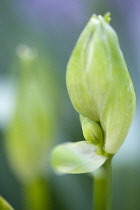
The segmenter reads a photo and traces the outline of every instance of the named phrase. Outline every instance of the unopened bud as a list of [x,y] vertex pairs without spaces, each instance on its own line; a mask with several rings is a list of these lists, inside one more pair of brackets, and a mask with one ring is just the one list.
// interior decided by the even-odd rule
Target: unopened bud
[[[95,123],[100,126],[100,131],[103,131],[104,138],[102,142],[102,150],[107,153],[112,154],[116,153],[124,141],[130,127],[133,117],[135,109],[135,95],[133,85],[130,77],[121,51],[119,45],[116,33],[109,24],[109,14],[104,17],[93,15],[83,31],[74,49],[68,64],[66,80],[68,92],[73,105],[77,112],[91,122]],[[90,130],[88,127],[88,132],[95,133],[99,130],[98,126],[90,126]],[[85,138],[87,138],[87,125],[84,124],[83,129]],[[88,139],[92,138],[90,133]],[[96,140],[92,141],[96,144]]]

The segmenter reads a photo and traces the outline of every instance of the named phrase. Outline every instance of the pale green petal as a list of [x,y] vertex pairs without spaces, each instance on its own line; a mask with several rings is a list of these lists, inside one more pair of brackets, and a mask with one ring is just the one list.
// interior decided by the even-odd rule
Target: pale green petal
[[97,154],[97,147],[90,142],[86,141],[79,141],[81,142],[74,143],[70,142],[58,145],[53,151],[52,156],[52,165],[55,171],[60,174],[67,173],[74,174],[85,173],[93,171],[100,167],[102,165],[103,165],[107,158],[107,157],[102,156]]

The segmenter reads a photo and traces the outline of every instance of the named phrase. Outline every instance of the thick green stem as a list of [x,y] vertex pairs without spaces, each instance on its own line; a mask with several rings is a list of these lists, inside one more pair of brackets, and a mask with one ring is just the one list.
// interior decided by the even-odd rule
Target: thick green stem
[[37,178],[39,179],[35,179],[35,180],[24,185],[23,186],[24,197],[25,203],[25,210],[51,210],[51,208],[50,195],[49,190],[46,182],[47,181],[42,178]]
[[110,210],[112,209],[111,196],[112,193],[111,188],[111,180],[112,182],[111,175],[111,159],[110,159],[105,162],[105,164],[95,173],[94,180],[94,201],[93,199],[94,205],[94,210]]

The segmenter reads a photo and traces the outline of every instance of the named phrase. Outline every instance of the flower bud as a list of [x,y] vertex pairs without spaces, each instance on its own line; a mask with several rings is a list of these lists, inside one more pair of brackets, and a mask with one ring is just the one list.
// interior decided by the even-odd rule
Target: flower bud
[[103,139],[103,135],[100,125],[94,121],[91,120],[82,116],[80,116],[81,123],[82,127],[83,133],[85,140],[89,141],[95,144],[95,145],[100,144],[102,143]]
[[56,85],[56,81],[54,80],[53,75],[51,71],[51,66],[49,62],[45,62],[43,58],[40,57],[36,50],[25,45],[20,45],[17,49],[17,53],[18,67],[20,71],[19,75],[17,94],[13,115],[7,129],[6,140],[6,149],[10,164],[13,170],[22,183],[26,183],[43,175],[43,174],[46,169],[46,160],[48,152],[55,138],[57,127],[57,117],[56,96],[55,89]]
[[[77,112],[91,122],[98,124],[103,132],[102,151],[111,154],[116,153],[125,139],[132,121],[135,109],[135,95],[133,85],[130,77],[121,51],[119,45],[116,33],[109,24],[109,17],[107,14],[105,17],[93,15],[83,31],[74,49],[68,64],[67,71],[66,80],[68,92],[73,105]],[[92,133],[96,133],[96,131],[92,131],[97,128],[94,126],[89,127]],[[84,134],[85,138],[86,134]]]

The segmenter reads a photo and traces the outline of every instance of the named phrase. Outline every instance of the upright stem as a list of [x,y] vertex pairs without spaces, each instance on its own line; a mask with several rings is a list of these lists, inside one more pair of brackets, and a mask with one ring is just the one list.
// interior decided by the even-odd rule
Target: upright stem
[[112,209],[111,196],[112,193],[111,188],[111,180],[112,182],[111,175],[111,159],[108,159],[105,163],[96,173],[94,177],[94,201],[93,199],[94,205],[94,210],[110,210]]
[[24,195],[25,205],[26,205],[25,210],[51,210],[51,208],[50,195],[49,190],[46,182],[47,181],[42,178],[38,178],[33,181],[28,183],[23,186],[24,191]]

